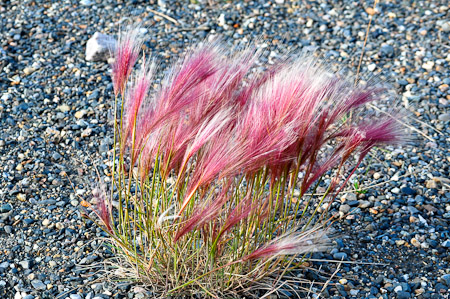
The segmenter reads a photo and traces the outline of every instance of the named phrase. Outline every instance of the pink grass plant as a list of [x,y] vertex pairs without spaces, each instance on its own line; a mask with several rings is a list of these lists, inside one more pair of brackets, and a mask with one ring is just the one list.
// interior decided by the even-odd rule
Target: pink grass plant
[[[215,296],[230,294],[240,289],[245,284],[268,279],[276,273],[285,273],[296,258],[301,260],[305,254],[327,248],[329,244],[325,222],[315,215],[319,206],[326,200],[333,200],[355,170],[348,173],[349,166],[356,168],[373,147],[395,144],[402,140],[401,130],[393,119],[368,118],[364,111],[365,104],[381,99],[385,90],[378,85],[355,86],[350,78],[341,78],[314,59],[306,56],[284,60],[263,71],[255,71],[259,53],[251,47],[233,54],[223,50],[219,42],[199,46],[173,67],[154,90],[154,66],[143,58],[140,73],[132,79],[131,70],[138,58],[141,43],[135,30],[120,37],[112,73],[115,95],[122,94],[124,98],[124,113],[117,131],[120,157],[113,182],[119,199],[118,210],[112,209],[111,199],[101,201],[98,214],[105,226],[117,251],[134,271],[135,277],[150,285],[162,295],[200,292]],[[307,191],[314,192],[319,180],[329,174],[331,179],[324,196],[315,205],[305,195]],[[343,120],[351,111],[359,111],[363,117]]]

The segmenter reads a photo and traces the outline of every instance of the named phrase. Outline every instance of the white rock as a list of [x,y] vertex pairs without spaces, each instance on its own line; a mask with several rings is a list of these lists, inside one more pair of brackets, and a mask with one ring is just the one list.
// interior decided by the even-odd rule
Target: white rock
[[391,192],[395,194],[399,194],[400,193],[400,189],[398,187],[394,187],[396,188],[391,189]]
[[164,0],[158,0],[157,2],[158,6],[162,8],[166,8],[167,4],[166,6],[166,1]]
[[432,61],[429,61],[425,62],[422,66],[424,69],[429,71],[433,69],[435,63]]
[[443,32],[450,32],[450,21],[446,20],[438,20],[437,22],[436,20],[436,25],[440,27]]
[[85,6],[89,6],[93,4],[90,0],[81,0],[80,3],[81,5]]
[[374,71],[376,67],[376,64],[375,64],[371,63],[373,64],[368,65],[368,70],[370,71]]
[[111,54],[115,49],[117,45],[117,41],[111,36],[97,32],[88,40],[86,46],[86,61],[107,61]]
[[225,15],[223,14],[221,14],[218,19],[218,25],[223,27],[226,23],[225,20]]
[[2,95],[1,100],[6,101],[11,100],[9,99],[13,99],[12,98],[11,94],[7,93],[6,93]]
[[67,105],[67,104],[63,104],[59,106],[58,105],[57,109],[64,113],[65,112],[69,112],[71,110],[70,106]]

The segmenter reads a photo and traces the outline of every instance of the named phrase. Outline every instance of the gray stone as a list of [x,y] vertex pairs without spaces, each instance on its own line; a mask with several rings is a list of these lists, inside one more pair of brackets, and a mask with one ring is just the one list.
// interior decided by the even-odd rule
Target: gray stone
[[387,57],[393,57],[394,51],[394,50],[393,46],[389,45],[390,44],[386,44],[382,46],[381,46],[380,50],[381,54]]
[[345,253],[339,252],[337,252],[333,254],[333,258],[337,260],[346,260],[347,258],[347,254]]
[[4,229],[7,234],[11,234],[12,232],[12,227],[8,225],[7,224],[4,228]]
[[38,290],[44,290],[46,289],[46,285],[40,280],[33,280],[32,279],[31,284],[33,287],[34,288]]
[[23,260],[25,261],[20,261],[19,263],[22,268],[25,269],[30,269],[32,266],[32,261],[30,260]]
[[367,208],[371,206],[371,202],[369,201],[368,201],[362,200],[364,201],[360,201],[359,206],[362,210],[363,209]]
[[4,204],[0,206],[0,213],[6,213],[10,212],[13,208],[11,204]]
[[440,27],[440,29],[444,32],[450,32],[450,21],[448,20],[438,20],[436,23],[436,25]]
[[58,160],[62,158],[62,157],[58,152],[54,152],[52,156],[52,157],[54,160]]
[[450,113],[442,113],[444,114],[440,114],[438,117],[439,120],[442,121],[450,121]]
[[4,268],[4,269],[8,268],[10,264],[8,264],[10,263],[6,261],[1,263],[0,264],[0,268]]
[[403,291],[399,291],[397,294],[397,299],[407,299],[411,298],[411,294],[408,292]]
[[441,275],[440,281],[448,287],[450,287],[450,274],[446,274],[442,276]]
[[407,208],[410,213],[413,214],[418,214],[419,212],[420,211],[416,208],[412,206],[408,206]]
[[346,213],[350,210],[350,206],[346,204],[344,204],[339,207],[339,211],[345,214]]

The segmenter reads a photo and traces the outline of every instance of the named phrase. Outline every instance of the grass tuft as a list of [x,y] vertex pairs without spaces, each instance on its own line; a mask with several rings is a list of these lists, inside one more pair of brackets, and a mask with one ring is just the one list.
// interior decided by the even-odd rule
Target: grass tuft
[[[117,274],[150,286],[158,296],[200,294],[215,297],[225,297],[243,293],[259,285],[268,285],[269,292],[286,287],[281,279],[300,267],[311,252],[326,250],[329,246],[327,209],[318,209],[325,203],[330,204],[344,187],[361,162],[373,147],[397,143],[402,140],[402,130],[393,118],[372,118],[364,112],[365,105],[382,98],[386,92],[382,85],[355,85],[351,78],[341,77],[311,57],[287,58],[263,70],[255,68],[260,53],[251,47],[238,51],[226,51],[219,42],[206,43],[190,52],[170,69],[157,88],[152,80],[158,71],[149,58],[143,58],[137,76],[131,75],[143,44],[136,28],[120,37],[112,70],[115,97],[114,158],[111,186],[94,189],[96,221],[105,229],[120,264]],[[319,188],[326,191],[319,198],[312,196]],[[342,121],[355,110],[358,116]]]

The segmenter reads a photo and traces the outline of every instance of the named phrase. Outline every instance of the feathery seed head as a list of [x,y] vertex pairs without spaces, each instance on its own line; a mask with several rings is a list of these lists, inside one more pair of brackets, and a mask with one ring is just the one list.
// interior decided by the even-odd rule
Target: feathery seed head
[[289,234],[276,239],[268,245],[254,251],[254,252],[243,258],[243,260],[247,260],[258,259],[267,257],[272,258],[278,256],[285,255],[306,254],[304,253],[323,251],[330,247],[330,240],[327,236],[325,230],[314,228],[304,232],[298,232]]
[[114,62],[112,66],[112,76],[113,80],[114,92],[116,96],[120,93],[120,94],[124,95],[125,90],[127,81],[132,71],[133,67],[137,60],[143,43],[143,39],[139,37],[139,28],[137,27],[123,34],[120,34],[118,44],[115,51],[114,56]]

